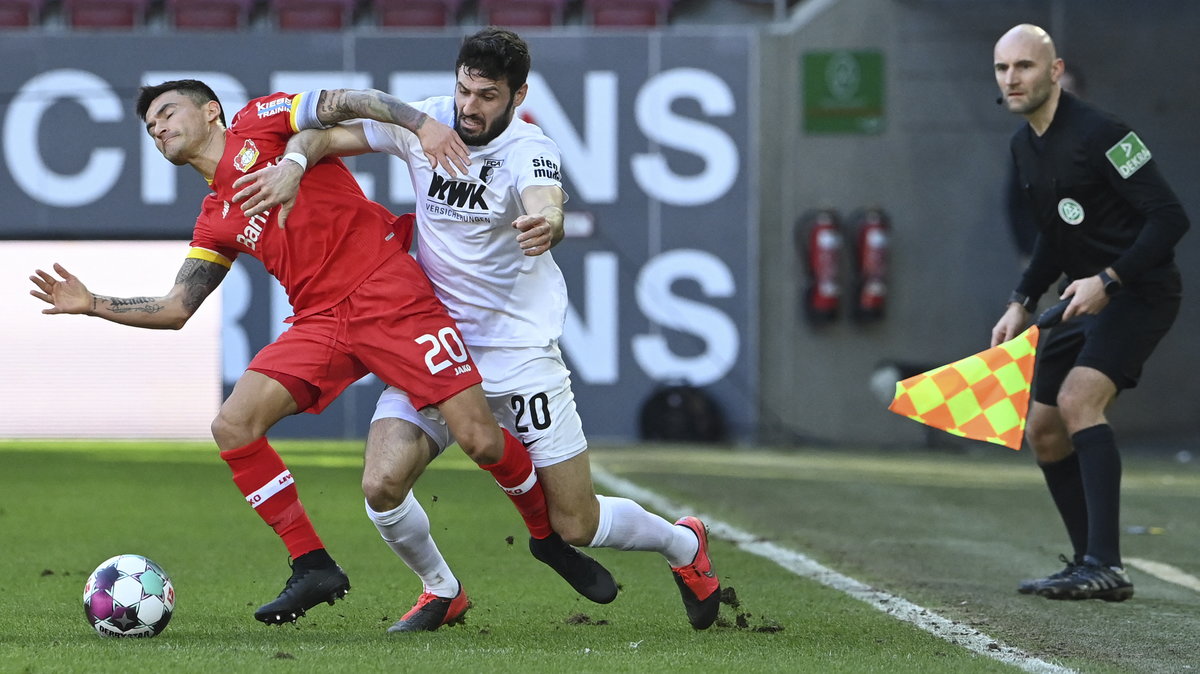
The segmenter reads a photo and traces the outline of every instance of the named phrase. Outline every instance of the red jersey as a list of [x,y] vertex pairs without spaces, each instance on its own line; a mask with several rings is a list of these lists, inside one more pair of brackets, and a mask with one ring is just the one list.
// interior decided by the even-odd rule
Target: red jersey
[[226,146],[211,183],[212,193],[205,198],[193,234],[191,256],[230,265],[241,252],[257,257],[286,290],[294,312],[293,320],[328,309],[345,298],[391,255],[407,254],[412,228],[392,227],[397,218],[382,206],[366,198],[356,180],[339,158],[326,158],[311,166],[302,180],[294,209],[290,212],[284,230],[277,226],[278,207],[264,214],[248,218],[232,200],[237,191],[232,184],[243,175],[280,161],[289,137],[297,132],[294,115],[304,95],[277,93],[251,101],[235,115],[225,134]]

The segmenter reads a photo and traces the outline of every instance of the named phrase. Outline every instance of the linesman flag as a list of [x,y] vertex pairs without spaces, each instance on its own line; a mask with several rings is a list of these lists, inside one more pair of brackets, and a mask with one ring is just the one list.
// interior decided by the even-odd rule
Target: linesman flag
[[888,409],[903,416],[961,437],[989,442],[1020,450],[1023,439],[1040,330],[1051,327],[1059,322],[1069,300],[1065,300],[1046,311],[1035,324],[1013,339],[974,355],[897,382],[895,396]]

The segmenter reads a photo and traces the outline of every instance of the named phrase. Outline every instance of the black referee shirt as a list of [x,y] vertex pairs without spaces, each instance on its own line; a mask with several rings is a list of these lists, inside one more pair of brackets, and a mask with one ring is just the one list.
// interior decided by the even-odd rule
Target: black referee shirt
[[1072,280],[1094,275],[1110,265],[1127,287],[1151,286],[1179,274],[1174,262],[1174,247],[1190,226],[1180,202],[1159,171],[1151,153],[1137,134],[1121,121],[1063,90],[1053,120],[1044,134],[1038,137],[1027,123],[1012,137],[1011,148],[1020,186],[1040,230],[1031,260],[1016,290],[1036,300],[1062,273]]

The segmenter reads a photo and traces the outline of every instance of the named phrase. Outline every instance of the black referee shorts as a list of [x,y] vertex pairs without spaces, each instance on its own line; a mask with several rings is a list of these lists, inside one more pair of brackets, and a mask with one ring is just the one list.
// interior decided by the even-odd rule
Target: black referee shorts
[[1112,297],[1108,306],[1097,315],[1078,316],[1052,329],[1039,348],[1034,386],[1034,400],[1044,404],[1056,406],[1058,393],[1070,370],[1077,366],[1090,367],[1101,372],[1111,379],[1119,390],[1134,388],[1139,381],[1144,364],[1175,321],[1180,305],[1180,293],[1158,294],[1148,297],[1126,289]]

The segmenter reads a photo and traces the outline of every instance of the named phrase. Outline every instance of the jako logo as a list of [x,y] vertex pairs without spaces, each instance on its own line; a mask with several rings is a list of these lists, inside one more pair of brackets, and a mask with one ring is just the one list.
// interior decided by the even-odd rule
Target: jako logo
[[489,207],[483,197],[486,190],[486,185],[482,183],[476,184],[450,180],[446,180],[435,173],[427,196],[438,200],[452,207],[460,208],[477,209],[487,211]]
[[285,469],[284,471],[255,491],[245,496],[247,503],[256,509],[273,496],[292,484],[294,480],[289,470]]

